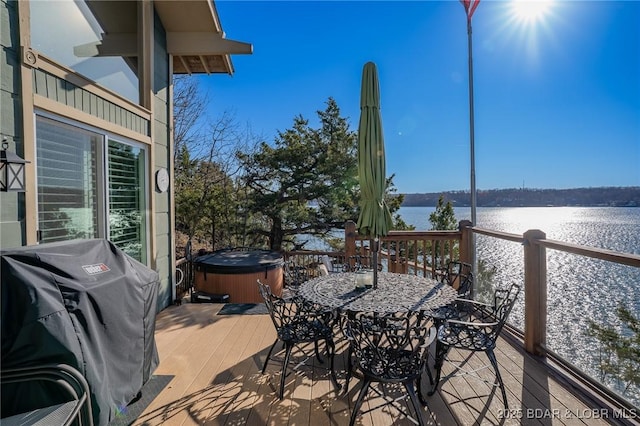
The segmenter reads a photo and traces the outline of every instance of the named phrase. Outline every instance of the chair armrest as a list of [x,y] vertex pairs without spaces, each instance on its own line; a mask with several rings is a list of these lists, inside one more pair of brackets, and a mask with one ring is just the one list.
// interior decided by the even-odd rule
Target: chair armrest
[[493,304],[490,304],[477,301],[464,298],[456,298],[455,301],[457,302],[464,303],[479,307],[484,308],[494,309],[495,308]]
[[309,301],[298,295],[296,295],[287,300],[295,305],[295,316],[298,318],[305,318],[311,320],[316,319],[327,322],[331,322],[336,316],[335,310],[319,304]]
[[490,322],[468,321],[455,320],[451,319],[445,320],[445,325],[461,326],[477,328],[491,328],[496,326],[500,323],[498,321]]
[[494,305],[481,302],[473,300],[462,298],[456,298],[454,304],[460,314],[463,314],[467,317],[476,317],[478,321],[485,321],[493,317],[495,312],[495,307]]

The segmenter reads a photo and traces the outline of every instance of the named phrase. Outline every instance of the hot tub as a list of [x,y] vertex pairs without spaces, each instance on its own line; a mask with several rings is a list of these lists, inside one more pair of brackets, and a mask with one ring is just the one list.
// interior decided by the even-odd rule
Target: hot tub
[[273,294],[281,296],[283,287],[283,258],[281,253],[273,251],[254,249],[242,250],[232,249],[218,251],[198,257],[194,260],[195,274],[194,285],[196,290],[211,294],[229,294],[229,302],[236,303],[260,303],[264,301],[258,291],[257,280],[269,286]]

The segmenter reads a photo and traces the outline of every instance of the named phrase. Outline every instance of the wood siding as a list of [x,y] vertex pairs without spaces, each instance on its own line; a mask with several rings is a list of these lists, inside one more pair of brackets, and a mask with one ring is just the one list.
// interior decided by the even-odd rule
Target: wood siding
[[137,115],[133,112],[103,98],[94,93],[41,69],[33,69],[33,83],[34,93],[108,122],[119,126],[144,136],[150,136],[149,120]]
[[211,294],[228,294],[230,303],[261,303],[263,300],[256,284],[258,280],[269,286],[273,294],[281,297],[284,285],[283,270],[281,266],[267,271],[232,274],[224,274],[206,271],[206,265],[197,265],[194,275],[194,285],[196,290]]
[[153,146],[151,164],[154,179],[150,182],[154,199],[153,212],[155,251],[152,255],[155,259],[155,268],[160,275],[161,283],[158,302],[158,310],[164,309],[172,303],[174,290],[172,286],[175,267],[174,253],[175,249],[172,242],[170,195],[173,190],[173,182],[170,186],[169,190],[163,193],[159,192],[155,186],[155,174],[158,169],[163,168],[170,169],[170,113],[169,90],[170,85],[169,58],[166,48],[166,33],[157,14],[154,15],[153,72],[152,77],[153,101]]

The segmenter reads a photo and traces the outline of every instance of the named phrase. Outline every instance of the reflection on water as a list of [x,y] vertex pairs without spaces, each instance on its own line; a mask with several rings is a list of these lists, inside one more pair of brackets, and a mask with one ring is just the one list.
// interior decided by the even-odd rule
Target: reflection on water
[[[595,340],[585,335],[589,320],[621,327],[614,310],[620,303],[624,303],[640,318],[640,268],[636,268],[549,249],[547,253],[548,319],[547,341],[548,347],[594,377],[599,378],[597,367],[599,354]],[[547,238],[561,241],[633,254],[640,254],[640,208],[613,208],[546,207],[542,208],[477,208],[477,226],[489,229],[518,234],[522,234],[530,229],[539,229],[546,233]],[[479,259],[496,268],[495,284],[505,286],[513,282],[522,284],[524,280],[523,249],[520,244],[479,235],[476,240]],[[434,207],[402,207],[400,213],[404,220],[422,230],[430,228],[428,218]],[[511,315],[510,322],[522,329],[524,296],[520,296],[518,303]],[[470,219],[470,210],[466,208],[455,208],[457,220]],[[634,395],[628,395],[636,404],[640,404],[640,392],[636,388]]]

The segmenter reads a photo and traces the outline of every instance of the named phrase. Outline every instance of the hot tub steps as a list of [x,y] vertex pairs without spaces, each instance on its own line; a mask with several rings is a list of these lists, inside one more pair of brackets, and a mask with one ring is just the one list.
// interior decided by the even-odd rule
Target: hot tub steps
[[191,303],[227,303],[229,300],[229,294],[214,294],[208,293],[201,291],[193,291],[191,294]]

